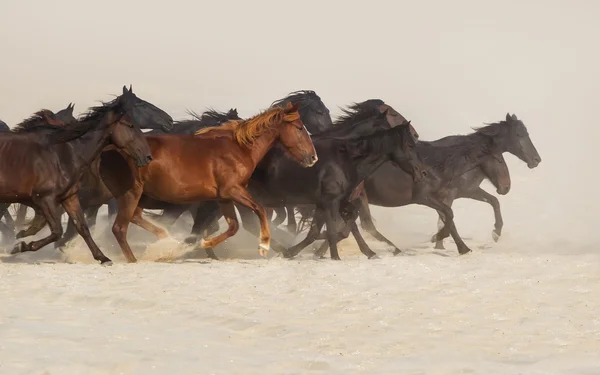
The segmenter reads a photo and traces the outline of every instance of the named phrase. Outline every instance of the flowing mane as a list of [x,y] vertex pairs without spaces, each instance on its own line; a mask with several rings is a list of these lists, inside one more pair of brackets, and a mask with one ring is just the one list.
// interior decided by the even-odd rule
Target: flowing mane
[[285,97],[281,99],[274,101],[271,105],[271,107],[277,106],[284,107],[288,102],[296,103],[294,102],[300,103],[300,108],[302,108],[312,100],[319,101],[322,99],[314,91],[310,90],[299,90],[290,93]]
[[286,113],[283,107],[275,106],[247,120],[231,120],[219,126],[209,127],[200,130],[194,133],[196,135],[202,135],[210,132],[223,131],[218,133],[229,132],[234,140],[240,145],[251,146],[257,138],[269,129],[283,122],[293,122],[300,118],[298,112]]
[[57,125],[49,125],[46,119],[47,117],[54,118],[54,113],[47,109],[41,109],[28,118],[24,120],[20,123],[15,126],[11,131],[15,133],[23,133],[34,132],[40,130],[55,130],[62,127]]
[[371,134],[346,140],[340,143],[340,149],[348,154],[352,158],[361,157],[370,154],[378,154],[391,152],[399,147],[404,148],[408,146],[415,146],[415,142],[412,138],[410,131],[410,122],[390,129],[379,130]]
[[367,119],[380,112],[378,107],[385,104],[384,100],[376,99],[370,99],[360,103],[354,103],[350,105],[346,108],[341,108],[343,114],[338,117],[334,122],[334,127],[345,126],[345,125],[355,123]]

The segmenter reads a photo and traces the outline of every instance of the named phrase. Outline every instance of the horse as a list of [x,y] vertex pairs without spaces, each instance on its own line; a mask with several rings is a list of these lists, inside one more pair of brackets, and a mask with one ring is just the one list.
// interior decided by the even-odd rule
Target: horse
[[[320,162],[309,171],[300,171],[279,156],[280,150],[273,150],[268,154],[252,176],[248,187],[252,194],[257,196],[260,202],[266,206],[277,207],[296,205],[313,205],[330,207],[329,212],[333,215],[348,199],[352,194],[350,190],[361,180],[361,174],[367,174],[380,163],[392,157],[403,163],[403,167],[415,174],[412,163],[403,161],[405,157],[402,151],[409,152],[409,143],[399,150],[388,145],[377,152],[352,157],[356,153],[345,151],[347,141],[350,149],[365,147],[385,146],[381,138],[386,134],[380,134],[375,140],[363,139],[358,141],[355,137],[368,135],[377,130],[390,129],[388,110],[382,113],[375,107],[364,111],[371,113],[369,116],[355,116],[363,120],[340,128],[340,131],[323,133],[311,136],[320,156]],[[218,208],[212,207],[205,202],[198,208],[202,215],[197,215],[193,233],[200,234],[204,230],[204,226],[219,216]],[[402,127],[408,135],[401,132],[387,134],[393,136],[390,141],[403,140],[410,135],[410,142],[415,142],[414,129],[407,121]],[[238,207],[244,228],[251,233],[256,233],[256,228],[243,207]],[[375,255],[364,243],[359,233],[353,233],[361,249],[369,258]],[[272,247],[276,252],[283,253],[290,252],[275,242]],[[209,258],[217,259],[212,249],[206,248]],[[346,134],[353,134],[354,138],[347,139]],[[378,150],[369,149],[369,152]]]
[[[280,158],[274,158],[268,168],[257,172],[250,181],[249,190],[258,197],[259,201],[266,205],[275,206],[279,204],[312,204],[323,213],[328,230],[328,241],[331,251],[331,259],[340,260],[336,245],[341,238],[338,229],[340,225],[339,214],[347,208],[348,202],[352,202],[354,191],[360,182],[366,178],[383,163],[390,160],[411,175],[418,182],[426,173],[414,152],[416,142],[411,132],[411,125],[407,122],[406,124],[377,131],[371,134],[348,139],[342,139],[317,136],[313,137],[313,141],[322,161],[309,171],[302,171]],[[357,229],[353,220],[350,229],[362,253],[370,259],[377,255],[369,248]],[[304,246],[306,239],[299,244],[282,252],[285,258],[294,257]],[[385,122],[385,113],[378,117],[378,121]]]
[[[370,130],[372,124],[362,122],[363,120],[372,119],[376,113],[386,113],[387,121],[389,128],[408,123],[407,119],[392,107],[380,99],[369,99],[359,103],[355,102],[341,109],[342,113],[336,120],[331,128],[320,131],[317,135],[326,136],[331,136],[339,138],[349,138],[361,134],[366,134],[363,129]],[[271,223],[275,227],[282,224],[286,217],[288,218],[287,230],[293,234],[297,234],[299,229],[298,225],[295,219],[294,211],[295,207],[290,206],[278,207],[274,209],[278,217]],[[348,132],[346,128],[361,122],[364,129],[354,128],[352,132]],[[419,135],[411,124],[410,129],[414,139],[419,140]]]
[[[496,189],[496,192],[500,195],[505,195],[509,193],[511,186],[511,180],[509,170],[503,155],[499,154],[493,154],[483,160],[483,163],[476,168],[469,171],[451,182],[451,186],[443,200],[445,204],[451,207],[454,200],[461,198],[468,198],[489,203],[494,210],[495,222],[492,232],[492,238],[496,243],[500,238],[503,226],[503,222],[498,199],[481,188],[480,186],[484,179],[489,180]],[[450,136],[431,142],[431,143],[437,146],[450,146],[460,141],[460,136]],[[444,249],[443,241],[436,241],[435,249]],[[439,215],[438,224],[438,230],[443,227],[443,219]]]
[[[452,234],[460,255],[466,254],[471,251],[459,236],[454,224],[452,208],[444,202],[451,193],[453,181],[466,173],[506,152],[511,153],[526,163],[530,169],[537,167],[542,160],[536,149],[523,122],[513,114],[507,114],[505,120],[474,129],[474,133],[455,137],[451,142],[445,141],[439,143],[419,141],[416,147],[417,154],[423,162],[432,172],[418,184],[413,183],[405,172],[391,163],[385,163],[364,181],[365,196],[360,197],[363,201],[360,206],[359,215],[363,229],[370,230],[374,227],[368,208],[368,204],[386,207],[397,207],[413,204],[423,205],[435,209],[444,222],[444,226],[431,238],[432,242],[440,241]],[[327,249],[326,243],[315,254],[321,257]],[[401,251],[395,248],[394,255]]]
[[[101,206],[109,201],[112,197],[107,189],[98,175],[98,165],[99,159],[95,158],[89,166],[85,170],[79,182],[78,197],[89,229],[93,228],[96,223],[97,212]],[[35,235],[47,224],[44,215],[37,210],[33,219],[30,224],[29,228],[20,231],[16,236],[17,239]],[[74,106],[71,102],[67,108],[58,112],[54,117],[56,124],[63,125],[67,125],[78,121],[73,115]],[[62,247],[77,234],[77,230],[73,220],[69,217],[66,230],[63,236],[54,243],[56,249]],[[41,120],[21,123],[19,127],[14,130],[16,132],[45,131],[45,127],[37,127]],[[166,122],[158,123],[151,122],[140,124],[140,129],[156,129],[167,132],[173,127],[172,123]],[[27,206],[21,205],[25,210]],[[60,216],[62,213],[59,206]]]
[[78,182],[85,169],[100,153],[105,146],[110,145],[130,155],[137,167],[146,166],[153,158],[138,124],[152,122],[160,124],[173,123],[170,116],[151,104],[140,99],[129,89],[124,86],[123,93],[112,101],[92,108],[75,123],[68,125],[57,123],[42,110],[33,116],[43,118],[46,124],[38,125],[39,130],[22,133],[0,133],[0,203],[24,203],[42,212],[51,230],[51,234],[45,238],[30,243],[20,242],[13,248],[12,254],[29,251],[36,251],[48,244],[58,240],[63,233],[57,204],[61,204],[69,216],[73,218],[79,234],[83,237],[95,260],[103,264],[111,264],[110,259],[104,255],[91,237],[80,206],[77,193],[79,186]]
[[[284,107],[290,103],[298,103],[300,118],[310,134],[324,131],[331,128],[333,124],[330,116],[330,112],[321,99],[314,91],[308,90],[300,90],[289,93],[285,98],[274,101],[269,108],[278,107]],[[146,208],[159,209],[163,209],[163,215],[152,215],[161,225],[167,228],[173,225],[178,218],[188,209],[194,218],[201,216],[207,206],[200,208],[198,204],[190,205],[175,205],[155,201],[153,206],[149,206]],[[226,116],[218,115],[214,112],[209,115],[203,114],[200,118],[192,112],[188,112],[197,119],[182,121],[180,125],[175,125],[173,133],[177,133],[180,126],[185,129],[192,129],[196,127],[196,131],[207,126],[211,122],[215,122],[211,125],[218,125],[232,119],[237,120],[241,120],[235,110],[230,110]],[[218,218],[212,222],[208,228],[209,234],[216,233],[219,229]],[[219,206],[217,202],[213,201],[208,201],[202,203],[211,206],[211,209],[218,210]],[[186,239],[186,241],[196,242],[196,238],[195,237]],[[272,215],[271,210],[268,210],[267,215],[270,221]],[[390,110],[390,117],[394,114]],[[282,217],[285,217],[285,210]],[[278,214],[278,219],[281,215],[282,214]]]
[[231,121],[220,126],[203,129],[194,135],[149,135],[146,139],[155,158],[154,162],[143,168],[135,169],[130,158],[124,158],[120,151],[102,152],[100,166],[100,175],[118,202],[118,212],[112,230],[128,262],[137,262],[126,239],[129,222],[133,223],[153,233],[159,238],[168,237],[168,232],[143,218],[142,213],[146,199],[179,204],[188,204],[203,200],[218,200],[229,226],[226,232],[202,242],[206,247],[213,247],[236,234],[238,227],[233,202],[252,209],[261,222],[259,254],[264,257],[270,248],[270,233],[264,208],[255,201],[245,188],[256,166],[278,140],[298,165],[308,169],[317,162],[318,158],[308,132],[300,118],[297,104],[289,104],[284,108],[275,106],[247,120]]
[[[101,206],[115,200],[111,193],[102,180],[99,174],[99,165],[100,159],[96,158],[82,178],[80,183],[79,198],[90,228],[92,228],[95,224],[98,211]],[[192,120],[175,121],[171,130],[162,127],[158,128],[152,128],[152,124],[141,124],[142,129],[149,128],[153,130],[144,133],[144,137],[150,134],[188,134],[192,130],[197,131],[203,128],[216,125],[223,121],[235,120],[239,120],[236,109],[232,109],[227,112],[218,112],[210,108],[201,115],[192,112],[188,112],[196,118]],[[69,219],[66,230],[62,238],[55,242],[55,247],[58,248],[65,246],[67,242],[73,238],[77,233],[73,221]],[[161,215],[155,215],[160,218]]]
[[[21,122],[18,126],[11,130],[12,132],[19,133],[28,132],[32,130],[39,131],[49,131],[43,127],[37,126],[47,124],[47,119],[50,119],[55,125],[60,126],[76,122],[78,120],[73,116],[74,104],[70,102],[67,107],[55,113],[48,110],[43,110],[44,114],[43,118],[36,116],[34,116],[26,121]],[[18,204],[16,219],[13,224],[13,230],[22,227],[25,221],[28,206],[22,204]],[[5,215],[7,222],[12,221],[12,216],[9,220],[10,213],[9,215],[8,210],[9,204],[0,205],[0,211],[5,210],[6,214]],[[17,234],[16,239],[25,237],[26,230]],[[43,214],[39,212],[34,213],[38,219],[43,218]]]

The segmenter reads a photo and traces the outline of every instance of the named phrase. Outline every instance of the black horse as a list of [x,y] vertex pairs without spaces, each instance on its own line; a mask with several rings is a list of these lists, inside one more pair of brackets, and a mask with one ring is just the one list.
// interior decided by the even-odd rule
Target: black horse
[[[0,204],[0,216],[4,217],[6,221],[6,225],[0,222],[0,231],[2,231],[3,238],[3,242],[13,240],[15,236],[15,228],[20,227],[24,223],[26,215],[27,209],[26,205],[17,204],[17,216],[16,221],[13,219],[8,210],[10,204]],[[43,110],[43,116],[51,121],[61,122],[65,124],[69,124],[74,123],[77,119],[73,116],[74,104],[70,102],[67,107],[55,113],[49,110]],[[45,120],[40,117],[34,116],[23,122],[11,130],[6,123],[0,121],[0,132],[6,132],[11,131],[15,133],[20,133],[29,131],[31,129],[38,129],[37,126],[45,124]]]
[[[454,215],[450,205],[454,180],[489,162],[491,158],[498,160],[503,152],[509,152],[525,162],[531,168],[535,168],[541,162],[541,158],[531,140],[526,126],[514,115],[507,114],[505,120],[477,129],[474,133],[439,142],[419,142],[416,147],[416,153],[431,173],[419,183],[414,183],[406,173],[391,163],[386,163],[366,179],[364,185],[366,196],[361,197],[360,214],[361,223],[364,229],[371,230],[374,226],[368,208],[368,203],[385,207],[398,207],[410,204],[420,204],[436,209],[444,222],[443,228],[432,238],[432,242],[441,241],[451,233],[461,255],[471,251],[462,240],[456,230],[453,219]],[[321,257],[328,247],[326,243],[315,253]]]

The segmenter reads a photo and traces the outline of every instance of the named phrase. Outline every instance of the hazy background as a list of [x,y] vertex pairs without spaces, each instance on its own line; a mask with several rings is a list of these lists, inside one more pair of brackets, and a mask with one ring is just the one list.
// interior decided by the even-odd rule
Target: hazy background
[[[449,134],[470,132],[470,127],[501,120],[509,110],[524,121],[543,160],[538,169],[530,170],[513,156],[506,155],[513,179],[512,191],[501,200],[505,221],[505,234],[499,246],[532,244],[531,252],[546,244],[558,251],[593,251],[598,211],[596,165],[598,155],[597,107],[600,78],[598,1],[480,1],[297,1],[140,1],[105,0],[98,2],[75,0],[40,1],[2,0],[0,4],[0,118],[12,126],[40,108],[58,110],[75,101],[77,113],[120,92],[122,86],[132,84],[135,93],[181,119],[188,108],[200,111],[209,106],[222,110],[237,107],[241,116],[250,116],[289,92],[301,89],[314,89],[336,116],[340,105],[380,97],[412,121],[423,139],[432,140]],[[434,232],[437,216],[430,210],[418,207],[374,210],[382,231],[403,246],[403,232]],[[463,200],[454,205],[461,235],[489,239],[493,221],[491,209],[485,204]],[[431,215],[431,229],[411,227],[411,214]]]

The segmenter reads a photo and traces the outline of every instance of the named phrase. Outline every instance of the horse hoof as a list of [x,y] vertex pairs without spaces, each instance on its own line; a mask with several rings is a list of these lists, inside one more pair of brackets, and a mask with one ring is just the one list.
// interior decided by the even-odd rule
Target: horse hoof
[[464,248],[466,249],[459,249],[459,253],[460,255],[464,255],[472,252],[472,250],[468,248]]
[[26,244],[23,242],[18,242],[13,248],[10,253],[12,255],[24,252],[25,250],[26,252]]
[[403,252],[399,249],[395,249],[394,253],[393,251],[393,256],[397,256],[399,254]]
[[430,242],[433,243],[438,242],[439,240],[437,236],[437,234],[435,234],[431,237]]
[[495,242],[498,242],[500,238],[500,232],[499,234],[495,228],[492,232],[492,237]]
[[374,254],[369,257],[368,258],[369,260],[373,260],[382,259],[376,254]]
[[435,244],[434,249],[441,250],[445,250],[445,248],[443,244],[444,243],[436,242],[436,246]]
[[189,236],[184,239],[185,244],[192,245],[197,243],[198,241],[198,237],[196,236]]
[[18,239],[26,237],[25,232],[26,231],[22,230],[20,231],[16,234],[15,239]]
[[105,267],[109,267],[113,265],[113,262],[110,260],[106,261],[101,262],[101,266]]

